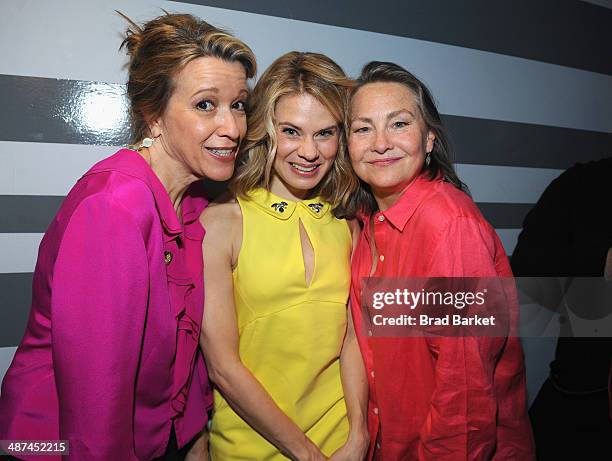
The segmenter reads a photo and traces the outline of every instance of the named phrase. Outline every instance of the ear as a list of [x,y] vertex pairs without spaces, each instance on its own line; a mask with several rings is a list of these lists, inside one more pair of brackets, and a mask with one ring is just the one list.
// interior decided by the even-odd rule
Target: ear
[[162,124],[161,117],[158,117],[160,118],[148,120],[147,124],[152,137],[154,138],[158,138],[162,133]]
[[426,153],[431,153],[433,149],[435,139],[436,139],[435,133],[431,130],[428,130],[427,135],[426,149]]

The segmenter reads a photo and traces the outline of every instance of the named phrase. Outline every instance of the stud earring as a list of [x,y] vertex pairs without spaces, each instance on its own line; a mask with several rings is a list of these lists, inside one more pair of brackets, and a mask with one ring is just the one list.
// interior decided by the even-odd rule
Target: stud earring
[[143,148],[150,148],[152,145],[154,141],[154,139],[147,137],[145,137],[142,141],[137,150],[141,150]]

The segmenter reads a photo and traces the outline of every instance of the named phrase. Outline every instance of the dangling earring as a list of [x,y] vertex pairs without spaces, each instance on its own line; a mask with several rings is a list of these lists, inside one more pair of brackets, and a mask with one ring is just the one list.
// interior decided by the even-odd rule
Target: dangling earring
[[426,156],[425,163],[426,167],[428,167],[430,165],[431,161],[431,153],[428,152]]
[[150,148],[152,145],[154,141],[154,139],[153,138],[145,137],[140,144],[137,149],[139,151],[143,148]]

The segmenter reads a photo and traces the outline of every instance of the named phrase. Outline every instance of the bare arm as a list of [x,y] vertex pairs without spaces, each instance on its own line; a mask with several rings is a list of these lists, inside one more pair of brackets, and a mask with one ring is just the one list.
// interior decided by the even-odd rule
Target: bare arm
[[201,220],[207,232],[203,242],[203,255],[205,263],[204,279],[206,292],[200,344],[203,349],[211,380],[215,383],[232,408],[253,428],[278,448],[284,454],[294,460],[319,461],[326,459],[320,451],[306,436],[303,432],[278,406],[263,387],[241,361],[239,355],[239,338],[233,293],[232,266],[237,258],[237,252],[241,239],[241,218],[238,204],[225,204],[211,207],[203,213]]
[[351,461],[363,460],[367,453],[369,444],[369,435],[367,427],[367,421],[368,385],[365,368],[355,333],[351,312],[349,308],[348,313],[348,326],[340,357],[341,376],[347,410],[350,430],[348,439],[345,445],[335,452],[330,459],[334,461],[346,460]]

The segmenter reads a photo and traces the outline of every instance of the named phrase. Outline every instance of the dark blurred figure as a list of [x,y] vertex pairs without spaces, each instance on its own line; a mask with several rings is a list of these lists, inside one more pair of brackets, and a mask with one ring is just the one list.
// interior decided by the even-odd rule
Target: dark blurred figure
[[[594,283],[599,287],[612,284],[604,281],[604,276],[612,273],[612,157],[601,160],[573,166],[552,182],[527,217],[511,262],[515,277],[570,277],[559,281],[557,288],[559,295],[551,304],[549,287],[537,286],[540,295],[546,291],[549,300],[538,299],[538,292],[533,298],[550,309],[558,302],[563,307],[559,308],[561,328],[554,360],[550,365],[550,373],[530,409],[538,460],[612,460],[612,430],[609,387],[612,353],[612,337],[598,328],[603,322],[602,304],[610,313],[609,298],[602,298],[611,291],[605,286],[601,294],[591,295],[588,301],[576,295],[585,287],[574,289],[575,285]],[[593,321],[590,333],[572,331],[575,327],[569,318]],[[590,281],[573,279],[575,277],[599,277]],[[592,303],[596,296],[598,303]]]

